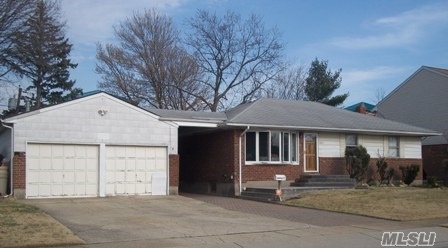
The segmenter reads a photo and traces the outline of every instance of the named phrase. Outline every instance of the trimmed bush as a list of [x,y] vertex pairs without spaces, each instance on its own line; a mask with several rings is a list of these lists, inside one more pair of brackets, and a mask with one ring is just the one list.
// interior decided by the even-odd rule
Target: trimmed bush
[[380,182],[379,183],[380,185],[386,182],[387,180],[387,185],[389,185],[390,184],[395,172],[393,168],[387,168],[388,166],[388,164],[385,157],[381,157],[381,155],[376,164],[377,168],[377,172],[380,178]]
[[361,182],[364,178],[370,161],[370,156],[367,152],[366,148],[362,146],[358,146],[356,147],[348,147],[345,152],[346,166],[347,171],[351,178],[356,178],[357,182]]
[[409,166],[401,166],[399,167],[402,173],[402,180],[405,184],[410,185],[415,179],[420,169],[420,166],[415,164],[413,164]]

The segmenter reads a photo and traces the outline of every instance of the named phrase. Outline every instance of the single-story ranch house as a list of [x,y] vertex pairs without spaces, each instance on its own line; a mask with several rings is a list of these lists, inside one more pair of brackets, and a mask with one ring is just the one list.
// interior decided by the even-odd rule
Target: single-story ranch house
[[433,131],[400,123],[355,113],[313,102],[267,99],[263,99],[240,105],[225,112],[203,112],[141,109],[102,91],[67,102],[3,119],[0,128],[0,153],[5,155],[7,161],[12,159],[10,169],[11,175],[11,192],[18,197],[34,198],[53,197],[86,197],[145,194],[150,195],[177,194],[178,190],[227,195],[239,195],[246,184],[255,181],[272,181],[275,174],[285,174],[288,180],[294,180],[306,174],[346,174],[344,155],[345,147],[363,145],[372,157],[370,175],[374,174],[374,161],[379,155],[388,157],[389,164],[395,167],[400,165],[421,164],[421,137],[439,134]]

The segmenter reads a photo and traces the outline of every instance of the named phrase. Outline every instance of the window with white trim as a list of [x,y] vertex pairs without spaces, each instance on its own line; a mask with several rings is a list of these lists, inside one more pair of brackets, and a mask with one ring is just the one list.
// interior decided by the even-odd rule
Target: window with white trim
[[388,151],[389,157],[399,157],[399,138],[394,136],[390,136],[392,137],[388,137]]
[[298,137],[297,133],[293,132],[269,131],[250,131],[245,133],[246,145],[245,149],[246,153],[246,162],[262,162],[285,163],[298,163]]
[[349,148],[358,146],[358,139],[357,135],[353,134],[347,134],[346,137],[346,148]]

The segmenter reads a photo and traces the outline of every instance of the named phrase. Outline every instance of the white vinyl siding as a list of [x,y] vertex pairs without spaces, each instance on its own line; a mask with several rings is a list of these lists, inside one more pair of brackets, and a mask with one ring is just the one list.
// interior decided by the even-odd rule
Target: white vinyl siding
[[369,136],[363,135],[365,136],[362,136],[362,145],[364,146],[371,157],[372,158],[376,158],[380,157],[377,155],[384,156],[384,136]]
[[319,146],[318,148],[320,157],[340,157],[344,155],[342,153],[341,155],[340,142],[340,136],[339,134],[329,133],[319,133]]
[[402,154],[401,158],[406,158],[421,159],[422,150],[421,149],[421,142],[420,138],[412,137],[404,137],[400,138],[400,154]]
[[[46,143],[97,144],[103,143],[110,144],[129,144],[145,146],[159,146],[168,147],[169,154],[177,154],[177,128],[165,122],[159,121],[157,117],[145,111],[107,95],[101,94],[83,98],[49,108],[42,109],[40,113],[26,117],[22,119],[18,119],[14,125],[15,138],[14,147],[14,152],[25,152],[26,142]],[[100,109],[109,111],[103,116],[97,113]]]
[[[386,136],[364,135],[357,135],[357,144],[364,146],[372,158],[378,158],[378,155],[385,156],[389,156],[389,137],[394,137],[398,138],[399,158],[421,158],[421,142],[419,137],[408,137]],[[319,133],[319,144],[318,148],[319,152],[319,157],[344,157],[347,139],[345,134],[327,133]],[[353,137],[349,138],[353,141]]]

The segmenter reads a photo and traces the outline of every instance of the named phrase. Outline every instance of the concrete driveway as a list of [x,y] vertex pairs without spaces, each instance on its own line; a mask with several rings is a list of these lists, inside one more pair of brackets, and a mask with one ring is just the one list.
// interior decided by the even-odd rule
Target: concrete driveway
[[[291,220],[266,215],[253,214],[246,211],[234,211],[220,207],[208,202],[181,196],[171,196],[167,197],[125,197],[78,199],[29,200],[25,202],[39,207],[65,225],[87,243],[86,247],[380,247],[381,239],[383,231],[433,231],[437,232],[436,247],[448,247],[448,230],[430,222],[420,223],[407,223],[386,221],[362,217],[358,220],[341,217],[342,223],[324,226],[301,222],[296,215],[305,214],[299,211],[295,214],[289,207],[263,203],[255,203],[263,205],[252,205],[253,210],[260,208],[281,207],[275,211],[287,211],[291,216]],[[220,198],[223,202],[227,199],[233,201],[232,205],[239,205],[241,209],[250,209],[253,202],[229,198]],[[314,218],[331,218],[320,215],[321,211],[308,210],[307,215],[314,215]]]

